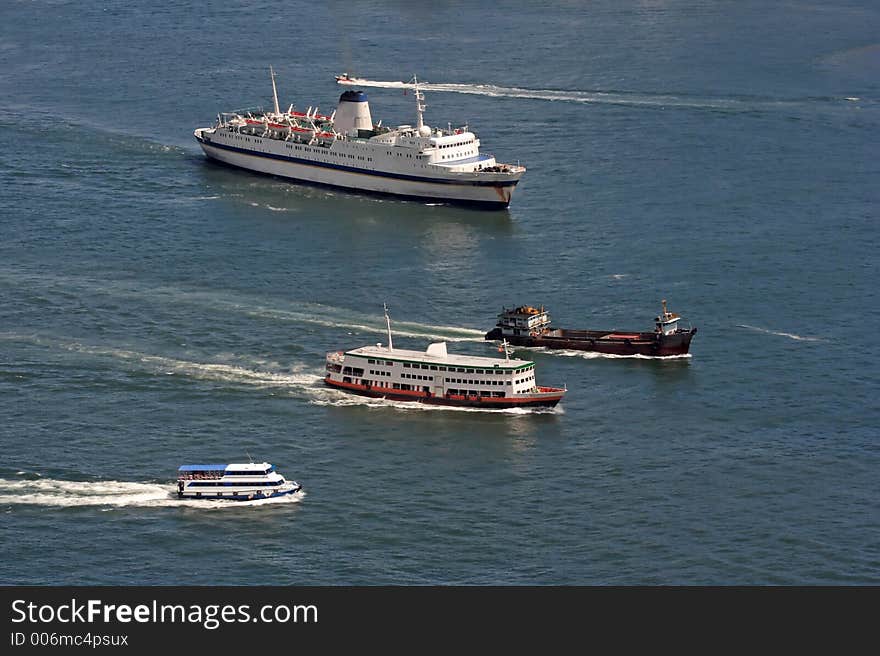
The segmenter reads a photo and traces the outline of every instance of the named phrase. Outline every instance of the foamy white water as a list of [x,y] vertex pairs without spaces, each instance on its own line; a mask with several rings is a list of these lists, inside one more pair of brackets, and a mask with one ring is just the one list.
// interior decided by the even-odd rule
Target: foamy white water
[[634,359],[666,361],[673,360],[686,360],[692,357],[691,353],[668,356],[652,356],[640,354],[626,355],[604,353],[571,349],[551,349],[544,347],[517,347],[517,350],[522,349],[545,353],[551,355],[566,357],[577,357],[585,359]]

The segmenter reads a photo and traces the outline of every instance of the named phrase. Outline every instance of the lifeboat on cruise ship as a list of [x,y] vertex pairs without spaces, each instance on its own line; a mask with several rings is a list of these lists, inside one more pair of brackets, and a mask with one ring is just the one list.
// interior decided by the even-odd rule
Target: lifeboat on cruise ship
[[302,141],[307,142],[311,140],[315,134],[315,129],[299,126],[295,127],[291,128],[291,133],[297,138]]

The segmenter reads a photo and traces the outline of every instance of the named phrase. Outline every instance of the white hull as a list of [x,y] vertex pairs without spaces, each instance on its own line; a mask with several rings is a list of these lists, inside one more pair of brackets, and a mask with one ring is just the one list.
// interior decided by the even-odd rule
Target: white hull
[[225,485],[221,487],[197,487],[190,484],[185,486],[183,492],[178,492],[178,497],[186,499],[220,499],[243,500],[278,497],[297,492],[301,489],[300,485],[294,482],[289,482],[282,485],[269,487],[264,486],[232,485]]
[[[515,185],[499,180],[498,185],[484,184],[476,185],[464,180],[458,183],[440,179],[436,182],[402,179],[385,172],[378,173],[345,171],[318,163],[312,164],[273,158],[274,151],[251,154],[214,146],[199,138],[199,143],[207,156],[230,165],[258,172],[311,183],[329,185],[353,190],[443,201],[460,202],[506,207],[510,202]],[[286,143],[267,140],[267,146]]]

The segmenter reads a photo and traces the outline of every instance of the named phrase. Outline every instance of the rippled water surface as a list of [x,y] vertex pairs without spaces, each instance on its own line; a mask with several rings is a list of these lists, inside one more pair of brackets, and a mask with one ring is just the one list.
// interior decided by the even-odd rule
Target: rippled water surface
[[[0,10],[0,135],[0,541],[0,582],[20,584],[393,584],[880,583],[878,352],[878,129],[880,125],[880,7],[864,1],[825,4],[597,2],[545,7],[534,3],[304,4],[291,22],[274,3],[92,5],[8,2]],[[208,164],[191,135],[220,111],[269,103],[268,65],[275,65],[282,103],[331,111],[341,90],[332,77],[345,70],[378,82],[368,87],[373,118],[389,125],[414,122],[414,101],[394,83],[417,74],[428,83],[426,121],[438,125],[469,123],[488,153],[529,167],[508,212],[487,212],[369,197],[296,184]],[[391,307],[396,347],[417,348],[445,339],[451,353],[495,355],[483,338],[503,304],[544,304],[566,328],[650,329],[662,299],[699,329],[690,357],[662,360],[534,349],[518,353],[536,362],[538,383],[569,387],[564,402],[552,412],[448,410],[351,397],[321,386],[324,352],[384,341],[383,301]],[[303,484],[305,492],[270,504],[181,503],[171,496],[176,468],[186,462],[246,461],[249,453]]]

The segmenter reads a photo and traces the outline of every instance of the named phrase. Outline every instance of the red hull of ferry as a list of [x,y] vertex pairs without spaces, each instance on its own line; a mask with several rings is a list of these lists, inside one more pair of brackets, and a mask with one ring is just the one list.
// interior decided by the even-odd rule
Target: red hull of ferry
[[369,397],[400,401],[417,402],[431,405],[493,409],[525,408],[532,407],[553,407],[558,404],[565,394],[565,390],[558,388],[538,387],[540,396],[510,397],[498,397],[464,396],[436,396],[427,392],[415,390],[403,390],[341,382],[327,378],[323,381],[330,387]]

